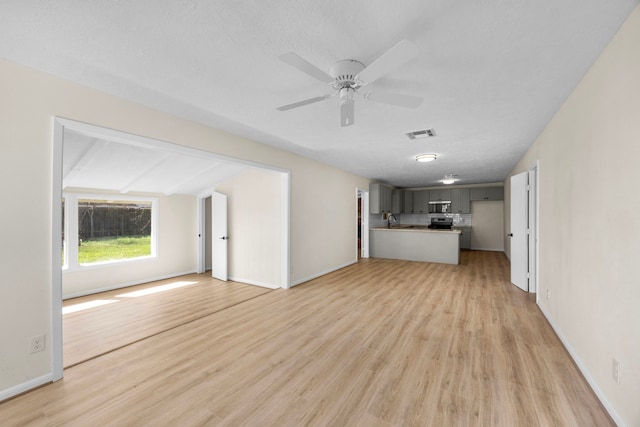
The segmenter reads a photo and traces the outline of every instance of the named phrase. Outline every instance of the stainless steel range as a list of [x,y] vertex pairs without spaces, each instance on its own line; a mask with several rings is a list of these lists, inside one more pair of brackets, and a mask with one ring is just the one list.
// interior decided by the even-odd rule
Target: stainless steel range
[[451,218],[431,218],[431,224],[427,228],[434,229],[451,230],[453,225],[453,219]]

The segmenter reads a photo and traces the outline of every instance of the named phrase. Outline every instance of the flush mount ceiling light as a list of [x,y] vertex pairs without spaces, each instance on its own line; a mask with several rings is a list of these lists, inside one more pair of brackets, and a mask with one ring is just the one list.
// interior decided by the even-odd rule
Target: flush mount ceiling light
[[444,184],[453,184],[456,180],[454,177],[454,175],[448,174],[449,175],[445,175],[444,178],[440,181]]
[[417,162],[429,162],[435,160],[436,160],[437,157],[436,154],[420,154],[415,156]]

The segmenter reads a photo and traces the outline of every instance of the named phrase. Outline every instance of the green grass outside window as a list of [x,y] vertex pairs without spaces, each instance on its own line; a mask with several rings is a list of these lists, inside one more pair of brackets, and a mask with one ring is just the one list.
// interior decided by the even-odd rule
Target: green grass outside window
[[98,262],[112,261],[147,256],[151,255],[151,236],[131,236],[129,237],[118,237],[83,240],[78,248],[78,264],[86,264]]

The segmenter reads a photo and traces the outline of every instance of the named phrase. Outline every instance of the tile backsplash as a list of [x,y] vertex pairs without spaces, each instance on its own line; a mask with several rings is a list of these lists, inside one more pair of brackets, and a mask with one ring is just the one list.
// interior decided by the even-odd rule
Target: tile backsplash
[[[472,214],[394,214],[400,224],[423,224],[427,225],[431,223],[431,218],[436,217],[443,217],[452,218],[454,226],[472,226]],[[370,214],[369,224],[370,228],[387,226],[387,220],[385,219],[383,214]]]

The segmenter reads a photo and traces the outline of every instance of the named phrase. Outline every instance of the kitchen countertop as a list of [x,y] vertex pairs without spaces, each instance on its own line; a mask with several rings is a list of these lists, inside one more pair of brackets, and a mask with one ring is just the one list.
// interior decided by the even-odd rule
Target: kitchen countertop
[[404,224],[400,225],[394,225],[390,227],[375,227],[370,230],[383,231],[389,231],[412,232],[416,232],[439,233],[460,234],[462,231],[459,229],[445,230],[447,229],[431,229],[426,225],[419,225]]

